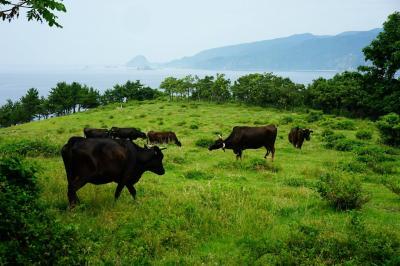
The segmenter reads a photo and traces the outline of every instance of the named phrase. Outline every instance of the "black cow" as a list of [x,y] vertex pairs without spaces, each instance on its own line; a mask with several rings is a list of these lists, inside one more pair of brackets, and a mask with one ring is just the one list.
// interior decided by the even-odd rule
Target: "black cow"
[[310,134],[314,132],[313,131],[309,129],[304,129],[297,127],[296,128],[292,128],[289,134],[288,135],[289,142],[292,143],[295,148],[301,149],[302,146],[304,141],[305,140],[309,141],[310,139]]
[[151,143],[159,144],[164,143],[174,142],[177,146],[182,146],[181,142],[178,139],[175,133],[171,131],[161,132],[150,131],[147,133],[148,141]]
[[110,136],[110,133],[108,129],[104,129],[88,128],[84,128],[84,134],[86,138],[106,138]]
[[148,147],[142,148],[128,140],[98,139],[87,139],[80,137],[72,137],[63,147],[61,152],[67,176],[68,186],[68,197],[70,206],[73,207],[79,201],[76,192],[87,183],[98,184],[103,184],[112,182],[116,182],[118,185],[115,192],[115,199],[119,198],[122,189],[126,186],[134,199],[137,193],[133,185],[138,182],[144,172],[149,171],[162,176],[165,172],[162,161],[163,159],[163,154],[160,148],[156,146],[149,148]]
[[124,128],[112,127],[110,131],[110,135],[114,138],[126,139],[135,140],[138,138],[146,139],[147,138],[146,134],[135,128]]
[[242,151],[246,149],[257,149],[264,146],[267,150],[267,152],[264,157],[265,158],[269,155],[270,151],[272,155],[272,162],[274,158],[275,148],[274,146],[277,134],[277,127],[274,125],[269,125],[267,126],[258,127],[236,126],[234,127],[229,137],[223,140],[221,135],[218,140],[216,140],[214,144],[209,147],[209,150],[213,150],[221,148],[225,151],[225,149],[232,149],[235,154],[237,159],[242,157]]

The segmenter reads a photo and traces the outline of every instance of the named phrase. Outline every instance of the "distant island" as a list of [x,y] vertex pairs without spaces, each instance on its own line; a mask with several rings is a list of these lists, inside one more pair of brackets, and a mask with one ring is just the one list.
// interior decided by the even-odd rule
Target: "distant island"
[[[262,70],[269,71],[307,71],[330,70],[338,71],[355,69],[360,65],[365,65],[362,49],[366,46],[377,36],[381,29],[375,29],[368,31],[356,31],[346,32],[333,36],[320,36],[307,33],[294,35],[287,37],[229,46],[220,47],[202,51],[192,56],[186,57],[157,65],[157,67],[170,68],[180,68],[214,70],[237,70],[258,71]],[[126,64],[131,67],[150,67],[154,64],[149,63],[144,56],[137,56]]]
[[151,65],[145,56],[141,55],[139,55],[135,57],[128,62],[127,61],[126,66],[131,68],[135,68],[139,70],[150,70],[152,69]]

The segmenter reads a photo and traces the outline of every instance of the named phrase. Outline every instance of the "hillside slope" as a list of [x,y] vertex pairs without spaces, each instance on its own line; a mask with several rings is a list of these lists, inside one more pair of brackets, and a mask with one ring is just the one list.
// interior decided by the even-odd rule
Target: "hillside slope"
[[[29,141],[40,139],[51,145],[61,146],[73,135],[82,135],[82,127],[137,127],[144,131],[155,130],[174,130],[182,143],[182,148],[171,144],[163,151],[166,173],[162,177],[147,172],[135,186],[138,192],[136,202],[125,189],[119,200],[114,202],[115,184],[99,185],[87,185],[77,192],[82,204],[72,211],[67,210],[67,188],[65,170],[60,156],[46,157],[32,157],[42,168],[40,183],[42,190],[41,197],[48,207],[62,222],[77,227],[89,251],[87,257],[89,264],[116,264],[120,265],[145,264],[161,265],[178,263],[183,265],[214,264],[238,265],[259,263],[264,265],[273,262],[279,264],[321,264],[362,263],[367,258],[379,264],[380,258],[389,258],[399,251],[395,249],[396,239],[400,238],[400,217],[399,198],[380,183],[383,177],[397,176],[399,170],[400,155],[389,155],[392,161],[385,162],[378,170],[367,167],[357,160],[355,153],[324,149],[321,135],[324,129],[340,125],[334,132],[344,134],[349,140],[356,140],[355,135],[357,129],[363,128],[372,131],[373,138],[361,143],[378,147],[378,135],[371,121],[363,120],[352,120],[326,115],[308,123],[310,114],[232,104],[222,104],[147,101],[127,103],[122,110],[115,104],[72,115],[0,129],[0,153],[5,154],[17,146],[12,144],[22,140]],[[226,138],[234,125],[261,125],[270,123],[278,124],[275,161],[264,160],[265,149],[244,151],[243,160],[237,162],[232,151],[207,151],[207,141],[215,139],[220,132]],[[362,179],[363,187],[372,199],[359,211],[337,212],[321,198],[315,188],[319,178],[325,173],[353,176]],[[287,140],[289,129],[296,125],[308,126],[315,131],[310,141],[305,143],[302,150],[294,149]],[[393,171],[384,173],[383,169],[389,169],[390,163]],[[355,227],[353,220],[363,226]]]
[[218,70],[222,69],[227,70],[333,70],[356,69],[360,64],[365,64],[362,49],[370,43],[382,29],[374,29],[369,31],[350,32],[346,32],[333,36],[318,36],[310,34],[301,34],[288,37],[243,44],[229,46],[211,49],[200,52],[194,56],[186,57],[166,63],[165,66],[169,67]]

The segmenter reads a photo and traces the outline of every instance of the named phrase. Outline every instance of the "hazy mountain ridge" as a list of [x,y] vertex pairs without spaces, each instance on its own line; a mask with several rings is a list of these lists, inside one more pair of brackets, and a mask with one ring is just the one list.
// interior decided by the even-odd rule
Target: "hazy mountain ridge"
[[179,59],[163,64],[164,67],[216,70],[279,70],[283,71],[308,70],[336,70],[355,69],[360,65],[365,63],[362,49],[370,43],[382,29],[374,29],[369,31],[358,31],[344,32],[334,36],[319,36],[308,33],[294,35],[287,37],[241,44],[215,48],[202,51],[192,56]]

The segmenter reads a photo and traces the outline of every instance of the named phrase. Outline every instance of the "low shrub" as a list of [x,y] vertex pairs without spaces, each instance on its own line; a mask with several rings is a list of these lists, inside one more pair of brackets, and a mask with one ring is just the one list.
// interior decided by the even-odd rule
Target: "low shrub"
[[324,143],[324,147],[328,149],[332,149],[340,151],[351,151],[360,147],[363,145],[361,142],[354,140],[348,139],[342,134],[334,133],[330,131],[325,130],[322,134]]
[[390,113],[390,114],[384,116],[380,118],[380,119],[376,124],[379,130],[382,139],[385,144],[398,147],[400,146],[400,117],[399,115],[394,113]]
[[189,128],[192,129],[197,129],[200,127],[196,124],[192,124],[192,126],[191,124]]
[[0,154],[5,155],[15,154],[18,155],[35,157],[38,156],[50,157],[59,155],[60,151],[60,147],[56,144],[52,143],[47,139],[19,139],[11,141],[6,141],[0,144]]
[[328,129],[324,129],[321,134],[322,137],[325,138],[329,136],[333,135],[336,133],[332,130]]
[[306,121],[310,123],[315,122],[316,122],[323,119],[323,112],[321,111],[311,111],[306,117]]
[[181,121],[175,124],[178,126],[182,126],[186,124],[186,121]]
[[320,193],[321,197],[328,201],[335,209],[340,210],[358,209],[362,207],[362,205],[369,201],[369,197],[365,193],[362,188],[361,180],[353,176],[351,177],[344,175],[323,174],[321,177],[317,185],[317,191]]
[[272,164],[268,163],[266,159],[258,158],[254,158],[250,160],[245,162],[244,168],[248,170],[262,171],[265,170],[277,173],[280,169],[279,167],[274,164]]
[[399,196],[400,196],[400,179],[396,178],[391,178],[393,179],[386,180],[384,184],[388,189]]
[[59,134],[63,134],[65,132],[65,128],[61,127],[59,128],[55,131]]
[[332,124],[332,128],[334,129],[341,130],[353,130],[355,129],[355,125],[354,121],[347,119],[342,119],[344,120],[339,120],[335,122],[337,123]]
[[252,123],[255,125],[267,125],[270,123],[267,121],[260,120],[256,120]]
[[287,178],[289,179],[285,179],[283,182],[285,185],[293,187],[297,187],[306,186],[307,184],[306,180],[302,178]]
[[281,121],[280,119],[280,124],[285,125],[293,122],[294,120],[292,116],[287,116],[289,115],[282,117]]
[[196,146],[204,148],[208,148],[210,145],[214,144],[215,140],[203,138],[198,140],[195,143]]
[[360,148],[355,150],[356,158],[357,161],[363,163],[366,167],[370,169],[374,172],[380,174],[392,174],[396,172],[395,162],[395,158],[385,153],[386,150],[384,148],[377,146],[368,146]]
[[205,180],[209,180],[213,178],[213,176],[209,174],[202,171],[196,170],[190,170],[184,174],[185,178],[190,179],[199,180],[203,179]]
[[368,140],[372,139],[372,135],[373,135],[371,131],[365,129],[361,129],[356,132],[356,138],[362,140]]
[[34,165],[19,157],[0,158],[0,265],[7,265],[81,265],[85,264],[85,259],[86,251],[80,241],[75,227],[62,225],[45,211],[47,208],[39,203],[37,196],[39,189],[36,183],[37,176],[37,169]]
[[363,144],[357,141],[344,138],[341,139],[338,139],[338,140],[334,142],[333,148],[336,150],[341,151],[351,151],[361,146]]
[[400,242],[399,237],[388,228],[379,227],[375,228],[366,227],[362,219],[357,216],[355,216],[347,227],[343,229],[343,232],[332,231],[312,225],[304,224],[294,224],[290,226],[288,235],[283,237],[275,238],[271,238],[271,232],[261,233],[255,236],[247,235],[237,241],[237,245],[241,253],[242,264],[249,265],[398,265],[400,261],[398,254],[399,254]]
[[368,163],[384,162],[389,161],[393,161],[395,160],[392,156],[385,153],[385,149],[378,146],[364,146],[366,147],[359,148],[355,150],[356,155],[357,155],[356,159],[361,162]]

